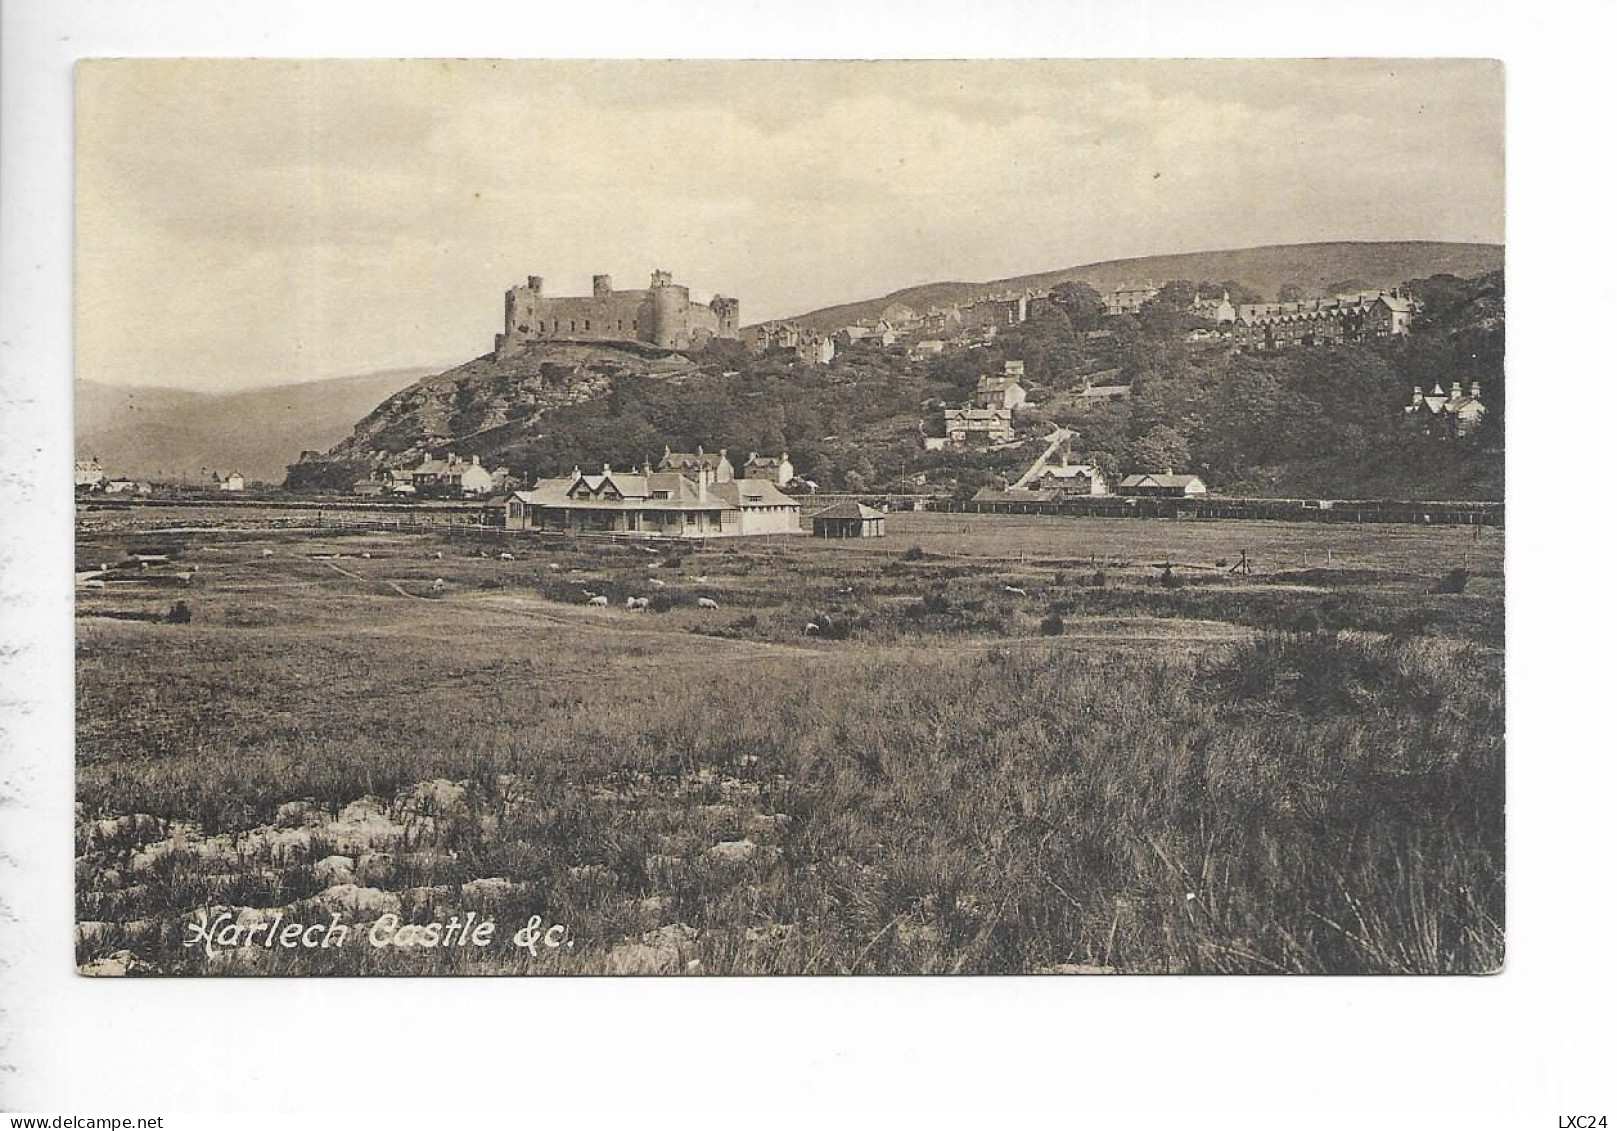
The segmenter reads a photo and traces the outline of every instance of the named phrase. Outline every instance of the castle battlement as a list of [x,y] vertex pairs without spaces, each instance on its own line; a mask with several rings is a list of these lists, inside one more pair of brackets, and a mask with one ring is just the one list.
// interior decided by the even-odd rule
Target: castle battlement
[[529,343],[543,341],[637,341],[677,350],[700,348],[712,339],[740,337],[739,300],[717,294],[706,304],[691,302],[689,288],[675,283],[671,272],[653,271],[648,288],[635,290],[615,290],[611,275],[594,275],[591,296],[545,296],[542,276],[529,276],[526,285],[513,286],[505,295],[505,331],[496,337],[496,355],[503,357],[516,353]]

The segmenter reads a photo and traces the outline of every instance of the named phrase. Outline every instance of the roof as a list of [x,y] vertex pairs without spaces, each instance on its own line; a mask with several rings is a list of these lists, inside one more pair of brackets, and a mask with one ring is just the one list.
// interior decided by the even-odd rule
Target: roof
[[1143,486],[1148,484],[1165,487],[1186,487],[1201,481],[1199,476],[1191,475],[1160,473],[1162,474],[1137,474],[1128,476],[1123,479],[1120,486],[1125,487]]
[[813,519],[850,520],[864,520],[886,518],[885,514],[878,510],[853,501],[847,501],[832,506],[813,515]]
[[1085,464],[1068,464],[1066,465],[1047,465],[1040,473],[1038,478],[1048,477],[1066,479],[1072,479],[1081,477],[1092,478],[1098,473],[1094,466]]
[[666,449],[658,468],[666,470],[693,470],[705,466],[711,469],[717,468],[720,460],[726,458],[725,452],[679,452]]
[[760,479],[745,479],[710,485],[709,498],[716,497],[736,507],[761,506],[801,506],[796,500],[778,490],[771,481]]

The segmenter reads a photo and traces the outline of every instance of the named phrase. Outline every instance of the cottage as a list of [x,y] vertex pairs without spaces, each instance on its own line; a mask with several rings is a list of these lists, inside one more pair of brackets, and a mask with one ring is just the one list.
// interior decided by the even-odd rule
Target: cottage
[[246,484],[244,477],[239,471],[233,471],[222,477],[215,476],[217,488],[222,491],[231,492],[241,492],[245,490]]
[[414,494],[456,497],[487,496],[494,490],[494,476],[480,464],[480,457],[473,455],[468,462],[450,451],[443,459],[428,458],[420,465],[407,471]]
[[786,487],[794,477],[795,471],[787,452],[783,451],[778,457],[762,456],[755,452],[751,452],[742,469],[742,478],[748,480],[760,479],[768,481],[781,488]]
[[1180,497],[1203,496],[1209,493],[1205,483],[1196,475],[1154,474],[1136,474],[1125,477],[1116,489],[1119,496],[1147,497]]
[[957,447],[1008,442],[1014,438],[1012,410],[1007,408],[974,408],[949,408],[944,411],[946,436],[951,446]]
[[78,458],[75,462],[75,474],[74,481],[75,489],[85,488],[90,489],[99,488],[105,480],[104,468],[98,457],[91,456],[87,458]]
[[1024,484],[1027,489],[1052,495],[1104,496],[1109,493],[1106,479],[1103,472],[1092,464],[1070,462],[1064,454],[1059,463],[1044,466]]
[[1103,295],[1104,314],[1108,316],[1138,315],[1145,303],[1155,297],[1161,289],[1145,282],[1145,284],[1125,284]]
[[505,502],[506,530],[546,530],[573,533],[617,533],[690,538],[800,533],[800,505],[765,479],[715,481],[713,468],[698,465],[693,478],[676,471],[654,471],[648,464],[637,471],[622,473],[605,464],[599,475],[585,475],[576,467],[570,476],[538,481],[533,490],[513,493]]
[[1020,382],[1024,372],[1024,363],[1020,361],[1005,361],[1003,375],[986,374],[979,377],[973,402],[977,408],[1012,410],[1026,403],[1027,395]]
[[1411,421],[1431,432],[1447,436],[1462,437],[1474,431],[1480,424],[1487,410],[1482,398],[1480,382],[1471,383],[1469,395],[1463,395],[1460,381],[1454,381],[1448,393],[1444,394],[1441,383],[1434,384],[1431,395],[1423,394],[1419,386],[1415,386],[1410,403],[1405,406],[1404,412]]
[[883,512],[853,501],[849,501],[835,505],[812,516],[813,535],[817,537],[842,539],[884,537],[886,516]]
[[727,449],[721,449],[716,453],[707,452],[701,444],[694,452],[676,452],[665,445],[665,450],[656,470],[691,475],[704,469],[709,473],[711,482],[724,483],[734,480],[734,468],[727,456]]

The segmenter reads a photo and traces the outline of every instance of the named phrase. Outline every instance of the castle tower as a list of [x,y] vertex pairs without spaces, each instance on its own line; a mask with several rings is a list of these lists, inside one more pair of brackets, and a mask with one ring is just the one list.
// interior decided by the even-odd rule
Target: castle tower
[[652,272],[651,289],[652,342],[661,348],[684,349],[690,346],[689,309],[689,288],[673,284],[671,273],[661,270]]
[[593,293],[596,298],[600,298],[608,296],[613,292],[612,276],[608,274],[593,275]]

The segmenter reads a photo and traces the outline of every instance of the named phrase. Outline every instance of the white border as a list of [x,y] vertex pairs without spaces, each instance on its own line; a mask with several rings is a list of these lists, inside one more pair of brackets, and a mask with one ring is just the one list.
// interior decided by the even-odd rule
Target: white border
[[[771,9],[739,0],[677,4],[379,4],[18,0],[5,5],[0,100],[0,319],[0,528],[5,534],[0,702],[6,800],[0,806],[1,1041],[0,1104],[12,1110],[566,1110],[587,1106],[943,1110],[1052,1107],[1094,1111],[1539,1113],[1516,1126],[1553,1126],[1554,1112],[1612,1114],[1611,959],[1610,741],[1599,723],[1611,558],[1601,556],[1607,439],[1611,226],[1604,165],[1611,19],[1604,6],[1358,0],[1347,6],[1245,3],[1112,4],[1068,10],[1030,0],[901,2],[878,8],[849,0]],[[670,981],[466,980],[105,982],[74,978],[70,965],[72,688],[69,571],[71,424],[71,62],[82,55],[707,57],[1457,55],[1506,58],[1509,98],[1511,473],[1509,960],[1503,976],[1478,980],[1075,979]]]

